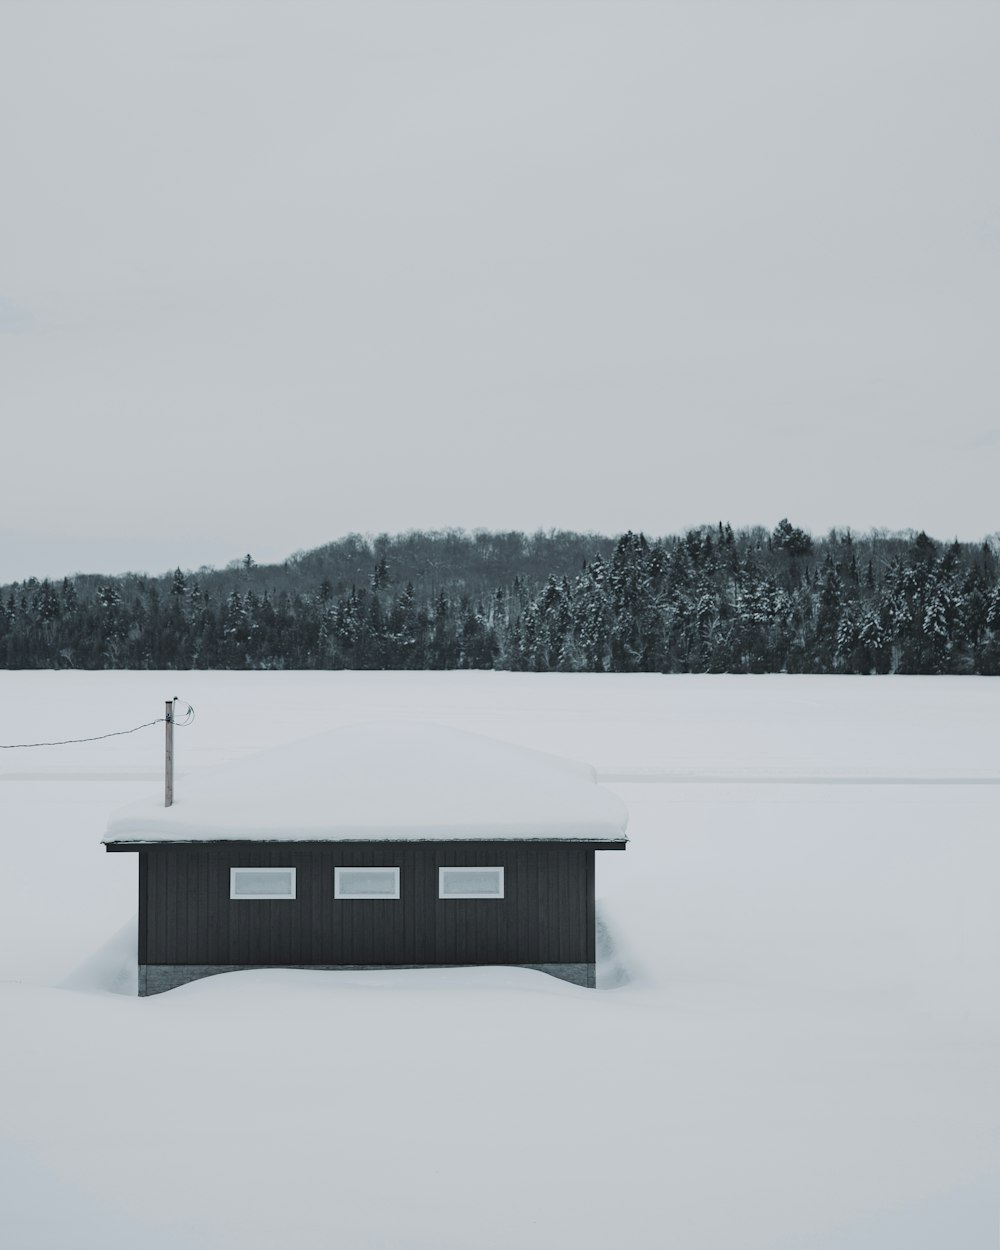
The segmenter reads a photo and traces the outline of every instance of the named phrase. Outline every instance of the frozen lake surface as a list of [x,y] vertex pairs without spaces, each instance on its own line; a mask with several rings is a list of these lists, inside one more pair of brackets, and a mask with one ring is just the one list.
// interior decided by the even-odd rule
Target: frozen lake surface
[[194,725],[176,731],[178,800],[193,772],[350,722],[380,718],[424,719],[587,760],[631,809],[628,851],[598,856],[598,892],[613,944],[596,993],[517,969],[350,973],[250,972],[209,979],[149,1000],[115,992],[127,987],[136,887],[135,856],[105,854],[100,842],[109,811],[161,787],[162,727],[87,745],[0,752],[0,834],[7,889],[0,913],[0,1020],[4,1057],[0,1095],[0,1242],[25,1250],[578,1250],[989,1250],[997,1245],[996,1157],[1000,1024],[996,979],[1000,942],[1000,682],[987,679],[597,676],[484,673],[69,673],[0,673],[0,743],[87,736],[151,720],[174,693],[198,709]]

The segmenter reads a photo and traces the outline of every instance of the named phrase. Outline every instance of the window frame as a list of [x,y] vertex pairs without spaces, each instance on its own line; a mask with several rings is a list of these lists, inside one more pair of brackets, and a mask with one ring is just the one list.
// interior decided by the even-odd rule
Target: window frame
[[[401,868],[396,865],[334,865],[334,900],[339,901],[399,901]],[[342,873],[348,875],[374,872],[394,872],[394,893],[361,894],[355,893],[342,893],[340,886]]]
[[[504,866],[499,865],[474,866],[470,865],[449,865],[439,866],[438,887],[438,900],[465,899],[500,900],[505,899],[505,881]],[[480,892],[444,892],[444,873],[471,873],[494,872],[499,873],[499,892],[484,893]]]
[[[294,901],[297,896],[297,869],[293,866],[274,867],[268,866],[257,867],[242,865],[230,867],[230,892],[229,897],[231,901],[248,901],[267,900]],[[286,874],[291,873],[291,892],[277,894],[273,893],[267,894],[258,893],[252,894],[236,892],[236,879],[237,873],[250,872],[267,875]]]

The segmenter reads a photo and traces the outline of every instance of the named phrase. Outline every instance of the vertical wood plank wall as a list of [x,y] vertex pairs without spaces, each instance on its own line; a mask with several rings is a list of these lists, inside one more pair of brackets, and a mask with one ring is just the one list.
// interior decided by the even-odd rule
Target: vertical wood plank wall
[[[333,965],[595,963],[594,848],[583,843],[467,843],[243,844],[154,848],[140,853],[140,962],[148,964]],[[335,900],[334,866],[399,866],[400,900]],[[506,872],[504,899],[438,899],[438,868],[442,866],[502,866]],[[296,867],[295,900],[230,900],[230,867]]]

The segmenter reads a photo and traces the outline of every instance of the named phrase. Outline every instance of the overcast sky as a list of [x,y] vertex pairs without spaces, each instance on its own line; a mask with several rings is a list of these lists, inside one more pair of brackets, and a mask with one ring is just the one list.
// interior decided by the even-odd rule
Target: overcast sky
[[921,527],[942,538],[978,539],[1000,529],[1000,72],[1000,3],[575,2],[112,3],[0,0],[0,392],[3,468],[0,484],[0,579],[222,563],[249,551],[261,562],[353,532],[459,527],[672,531],[705,521],[773,525],[783,515],[810,530]]

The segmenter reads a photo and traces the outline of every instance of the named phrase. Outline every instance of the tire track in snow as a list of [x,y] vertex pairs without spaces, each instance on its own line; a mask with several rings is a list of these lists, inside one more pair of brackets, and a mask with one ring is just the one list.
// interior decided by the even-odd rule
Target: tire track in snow
[[673,772],[667,770],[596,768],[597,780],[604,783],[679,784],[848,785],[915,786],[1000,786],[1000,776],[885,775],[755,774]]

